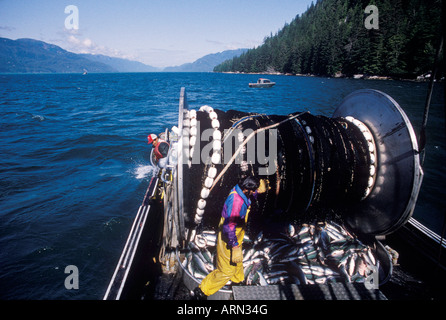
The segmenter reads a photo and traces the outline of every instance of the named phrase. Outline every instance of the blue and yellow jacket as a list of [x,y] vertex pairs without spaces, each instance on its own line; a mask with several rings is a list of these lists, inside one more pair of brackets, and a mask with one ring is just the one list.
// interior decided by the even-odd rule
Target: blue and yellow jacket
[[231,191],[228,197],[225,202],[221,215],[222,215],[221,229],[222,233],[222,239],[227,243],[229,248],[231,248],[239,245],[236,235],[236,228],[245,226],[247,218],[247,214],[251,204],[251,202],[242,191],[238,184]]

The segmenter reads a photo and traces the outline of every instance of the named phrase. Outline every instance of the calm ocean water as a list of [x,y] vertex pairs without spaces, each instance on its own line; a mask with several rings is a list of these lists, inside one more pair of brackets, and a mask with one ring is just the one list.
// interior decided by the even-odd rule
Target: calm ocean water
[[[151,176],[148,147],[146,137],[148,133],[161,131],[176,124],[180,88],[185,86],[190,107],[196,109],[205,104],[221,110],[235,109],[273,114],[287,114],[292,112],[309,110],[314,114],[330,116],[345,96],[357,89],[372,88],[387,92],[404,108],[418,135],[422,119],[428,83],[338,79],[305,77],[269,76],[278,83],[274,88],[263,90],[249,89],[247,83],[257,81],[258,75],[244,75],[200,73],[146,73],[142,74],[89,74],[85,76],[72,74],[22,75],[0,75],[0,299],[102,299]],[[445,196],[446,170],[443,165],[446,154],[445,135],[444,94],[442,85],[436,85],[429,116],[428,139],[424,168],[425,176],[414,216],[439,233],[444,222],[446,202]],[[63,284],[67,276],[64,272],[67,265],[75,265],[79,271],[79,289],[67,290]]]

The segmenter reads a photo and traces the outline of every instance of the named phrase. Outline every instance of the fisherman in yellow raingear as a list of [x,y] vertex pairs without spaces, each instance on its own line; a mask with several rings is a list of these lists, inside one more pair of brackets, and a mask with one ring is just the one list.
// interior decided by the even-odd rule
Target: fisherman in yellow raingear
[[249,176],[240,183],[234,186],[225,202],[222,212],[222,216],[218,228],[216,269],[206,276],[198,287],[193,290],[193,298],[197,300],[205,299],[219,290],[229,281],[233,283],[241,283],[244,279],[242,245],[245,232],[245,227],[247,222],[251,204],[251,197],[257,193],[264,193],[266,190],[266,182],[255,177]]

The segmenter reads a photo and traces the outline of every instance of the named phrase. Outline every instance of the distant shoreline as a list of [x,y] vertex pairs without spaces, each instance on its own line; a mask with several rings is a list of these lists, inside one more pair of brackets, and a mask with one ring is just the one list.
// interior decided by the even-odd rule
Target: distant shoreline
[[[414,79],[407,78],[403,78],[388,76],[368,75],[360,74],[356,74],[352,76],[348,76],[343,74],[336,74],[331,76],[327,75],[301,74],[284,73],[276,72],[255,72],[251,73],[247,72],[234,72],[231,71],[227,72],[215,72],[213,73],[236,74],[263,75],[274,75],[291,76],[310,77],[333,78],[345,79],[366,80],[392,80],[401,81],[424,82],[429,82],[431,77],[419,76]],[[437,79],[433,82],[443,82],[444,79],[437,80]]]
[[[270,75],[283,76],[310,77],[327,78],[344,79],[367,80],[375,80],[406,81],[422,83],[426,83],[430,81],[429,77],[419,77],[415,79],[393,77],[389,76],[366,75],[360,74],[356,74],[352,76],[342,75],[337,75],[331,76],[327,75],[301,74],[297,74],[273,72],[255,72],[251,73],[245,72],[190,72],[181,71],[175,72],[151,71],[145,72],[91,72],[87,74],[84,74],[80,72],[27,72],[20,73],[6,72],[0,72],[0,76],[9,75],[79,75],[83,76],[103,74],[143,74],[147,73],[154,74],[163,74],[186,73],[192,74],[194,73],[237,74],[253,75],[266,76]],[[433,82],[443,83],[445,79],[437,79]]]

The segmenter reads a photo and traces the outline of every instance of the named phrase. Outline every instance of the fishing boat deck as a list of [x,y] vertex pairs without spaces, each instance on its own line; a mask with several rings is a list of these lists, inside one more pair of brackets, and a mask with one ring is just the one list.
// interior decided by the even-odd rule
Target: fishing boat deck
[[[433,300],[446,298],[445,290],[440,286],[445,283],[446,267],[445,255],[441,253],[446,249],[443,239],[426,228],[421,228],[415,220],[410,219],[405,225],[391,226],[372,240],[376,253],[387,253],[375,256],[381,265],[379,288],[372,290],[367,288],[364,283],[350,282],[331,282],[323,284],[317,283],[302,285],[295,284],[303,282],[279,282],[278,284],[233,286],[228,289],[222,290],[208,299],[225,300],[356,300]],[[171,210],[163,205],[165,198],[170,199],[171,193],[167,192],[164,199],[157,197],[153,202],[154,214],[146,231],[140,241],[132,241],[140,237],[131,232],[128,243],[134,243],[135,267],[129,275],[130,280],[122,281],[114,277],[113,279],[128,287],[119,298],[124,299],[139,298],[153,300],[191,300],[190,292],[200,283],[194,275],[187,271],[180,260],[181,255],[185,254],[182,250],[187,251],[186,247],[178,250],[178,244],[169,245],[169,258],[174,253],[180,263],[170,264],[168,269],[160,267],[163,262],[158,253],[162,235],[160,231],[164,214],[172,212],[182,212],[183,203],[178,204],[179,210]],[[178,173],[179,188],[178,198],[183,199],[182,181],[184,177],[181,169]],[[173,228],[183,230],[185,221],[179,218]],[[399,255],[398,264],[394,264],[390,256],[394,249]],[[180,98],[180,115],[183,115],[182,103]],[[148,205],[147,196],[142,205]],[[269,228],[276,229],[273,225],[269,224]],[[391,250],[387,249],[383,245],[389,246]],[[153,185],[150,193],[154,193]],[[136,243],[140,243],[138,251]],[[367,239],[367,243],[373,238]],[[140,262],[146,262],[147,266]]]
[[[400,266],[396,266],[390,280],[378,290],[369,290],[361,283],[337,283],[305,285],[294,285],[244,286],[234,286],[232,299],[237,300],[346,300],[429,300],[444,299],[444,294],[427,281],[408,271]],[[189,291],[184,284],[180,273],[175,274],[164,274],[158,280],[155,292],[144,297],[147,299],[164,300],[190,300],[191,298]]]
[[[393,266],[392,277],[384,284],[379,286],[379,290],[368,290],[363,283],[346,283],[342,282],[325,284],[299,285],[294,284],[282,285],[254,286],[233,286],[230,299],[239,300],[437,300],[446,298],[446,294],[441,286],[446,279],[442,265],[434,261],[430,262],[424,255],[427,251],[407,245],[407,237],[404,232],[400,232],[387,238],[385,243],[398,251],[400,255],[397,265]],[[155,290],[145,296],[146,299],[191,300],[190,292],[184,283],[182,271],[172,274],[163,274],[157,279]]]
[[233,287],[234,300],[386,300],[386,298],[380,290],[367,290],[364,285],[359,283],[331,283],[329,284],[297,285],[296,284],[284,285],[254,286],[239,286]]

